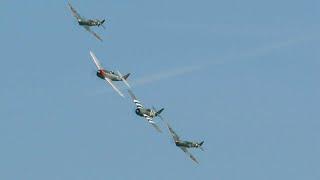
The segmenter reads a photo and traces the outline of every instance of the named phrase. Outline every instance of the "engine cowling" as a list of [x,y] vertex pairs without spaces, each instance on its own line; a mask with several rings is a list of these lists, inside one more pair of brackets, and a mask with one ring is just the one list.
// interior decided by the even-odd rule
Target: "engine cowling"
[[136,114],[140,115],[141,111],[140,113],[140,109],[136,109],[135,112]]

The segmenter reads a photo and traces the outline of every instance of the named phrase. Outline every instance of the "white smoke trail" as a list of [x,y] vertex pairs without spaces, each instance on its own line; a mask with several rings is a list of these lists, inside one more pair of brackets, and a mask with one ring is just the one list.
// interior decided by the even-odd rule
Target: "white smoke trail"
[[144,85],[158,81],[175,77],[180,76],[191,73],[195,71],[201,70],[203,68],[201,65],[197,65],[195,66],[189,66],[181,67],[165,71],[147,76],[140,78],[136,79],[138,80],[133,80],[132,83],[133,86],[140,86]]
[[[253,57],[257,57],[266,55],[272,51],[288,47],[305,41],[315,39],[314,36],[308,36],[306,37],[302,37],[279,42],[263,47],[260,47],[241,54],[234,54],[228,55],[217,60],[213,62],[205,63],[203,63],[199,65],[192,66],[178,67],[174,69],[169,70],[139,78],[131,83],[135,86],[141,86],[145,85],[162,80],[163,80],[184,75],[195,72],[195,71],[199,71],[207,67],[209,67],[213,65],[224,64],[224,63],[233,62],[237,60],[246,61],[252,59]],[[246,60],[243,59],[246,58]]]
[[[214,61],[191,66],[178,67],[174,69],[168,70],[138,78],[135,80],[131,80],[130,84],[135,87],[138,86],[142,86],[159,81],[164,80],[175,77],[181,76],[202,70],[213,65],[224,64],[230,62],[234,62],[238,60],[244,61],[253,60],[257,60],[252,57],[257,57],[267,55],[267,54],[276,50],[288,47],[310,40],[316,40],[320,38],[314,35],[310,34],[308,35],[297,38],[289,39],[285,41],[278,42],[267,46],[249,50],[250,51],[239,54],[231,54]],[[95,92],[99,94],[107,92],[111,92],[112,90],[103,90]]]

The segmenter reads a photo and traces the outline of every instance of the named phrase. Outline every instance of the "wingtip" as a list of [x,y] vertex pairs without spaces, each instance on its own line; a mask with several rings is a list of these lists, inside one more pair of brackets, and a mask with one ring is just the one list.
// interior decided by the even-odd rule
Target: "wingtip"
[[66,1],[68,2],[68,5],[71,9],[72,7],[72,6],[70,2],[71,1]]
[[195,159],[195,157],[190,156],[190,157],[195,163],[199,165],[199,161],[198,163],[197,159]]
[[94,53],[90,50],[89,53],[92,59],[94,60],[96,58]]

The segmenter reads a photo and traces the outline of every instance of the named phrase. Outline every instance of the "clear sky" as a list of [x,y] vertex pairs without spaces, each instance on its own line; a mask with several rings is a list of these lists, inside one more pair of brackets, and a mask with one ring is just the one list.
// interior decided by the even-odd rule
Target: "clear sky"
[[[266,1],[248,0],[202,0],[198,1],[182,0],[163,0],[159,1],[141,0],[132,1],[72,0],[73,5],[84,17],[106,18],[106,29],[93,28],[105,41],[100,42],[78,25],[68,9],[66,1],[58,0],[45,1],[35,0],[0,0],[0,46],[1,50],[0,73],[0,180],[96,180],[151,179],[156,180],[173,179],[242,180],[302,180],[320,180],[320,116],[319,112],[320,90],[319,78],[320,0],[289,1],[270,0]],[[164,133],[158,133],[145,121],[134,114],[134,105],[128,97],[123,99],[104,82],[95,76],[95,67],[90,59],[89,50],[93,51],[107,69],[133,73],[129,80],[137,97],[147,106],[164,107],[163,115],[182,138],[190,140],[204,140],[205,151],[191,150],[201,163],[197,166],[182,151],[175,147],[164,125],[157,119]],[[120,87],[124,87],[122,83],[115,83]]]

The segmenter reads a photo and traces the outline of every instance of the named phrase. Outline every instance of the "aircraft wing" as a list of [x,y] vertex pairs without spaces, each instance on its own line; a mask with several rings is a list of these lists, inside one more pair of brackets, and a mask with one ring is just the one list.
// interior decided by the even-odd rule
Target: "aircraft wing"
[[137,107],[138,109],[142,109],[143,107],[143,106],[139,100],[137,100],[137,99],[131,90],[128,89],[128,93],[129,93],[133,101]]
[[151,119],[154,119],[149,116],[145,114],[143,115],[146,119],[158,132],[162,133],[162,131],[156,123]]
[[162,133],[162,131],[157,124],[153,121],[149,122],[151,121],[148,122],[152,124],[151,125],[159,132]]
[[92,51],[90,51],[90,56],[91,54],[92,60],[93,60],[95,64],[98,69],[99,70],[104,69],[101,64],[100,62]]
[[179,137],[174,131],[168,123],[167,122],[167,126],[170,132],[170,133],[172,136],[174,140],[174,141],[178,141],[181,139]]
[[199,164],[199,163],[195,157],[186,149],[188,148],[182,147],[179,148],[186,153],[188,156],[189,154],[189,156],[192,160],[198,164]]
[[93,31],[91,29],[89,26],[83,26],[86,30],[95,36],[98,40],[103,41],[101,37]]
[[118,88],[114,85],[110,79],[106,78],[105,79],[112,87],[120,96],[124,97],[124,96]]
[[69,2],[68,4],[73,16],[76,18],[77,18],[78,21],[79,19],[82,20],[84,19],[80,16],[80,15],[73,7]]
[[156,130],[160,133],[162,133],[161,129],[159,127],[156,123],[152,121],[152,124],[150,121],[149,123],[151,123],[151,124],[155,129],[156,127]]
[[154,119],[149,116],[145,114],[142,115],[149,121],[153,121],[151,120]]

